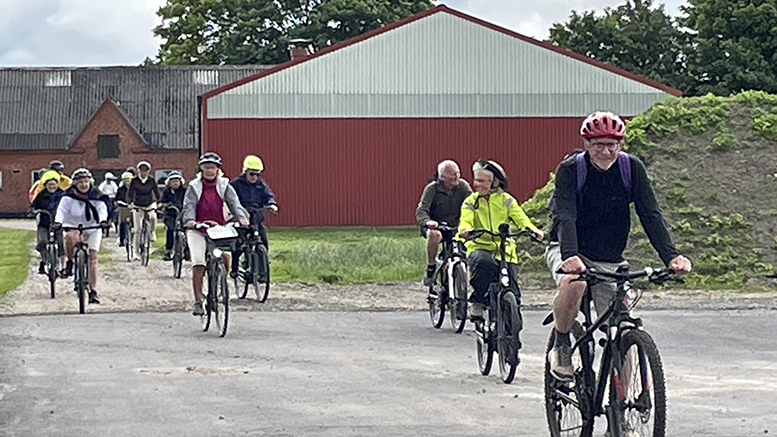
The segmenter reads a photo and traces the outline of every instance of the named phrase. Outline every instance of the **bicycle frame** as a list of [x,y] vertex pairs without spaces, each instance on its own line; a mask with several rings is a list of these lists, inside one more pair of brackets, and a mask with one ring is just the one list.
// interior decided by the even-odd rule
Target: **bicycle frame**
[[449,297],[454,294],[453,285],[454,282],[453,277],[455,269],[459,264],[463,264],[467,270],[466,252],[462,252],[458,242],[452,236],[449,238],[445,238],[445,232],[455,232],[458,228],[449,227],[441,224],[438,228],[443,234],[443,239],[441,243],[441,249],[438,258],[442,258],[442,264],[438,266],[435,276],[440,269],[444,269],[446,281],[446,291]]

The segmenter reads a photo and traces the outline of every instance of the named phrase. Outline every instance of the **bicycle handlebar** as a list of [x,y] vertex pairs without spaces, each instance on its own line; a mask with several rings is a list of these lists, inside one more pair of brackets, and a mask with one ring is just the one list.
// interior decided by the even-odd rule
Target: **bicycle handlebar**
[[84,226],[80,225],[77,227],[70,227],[60,226],[60,228],[66,231],[70,231],[75,230],[81,232],[86,230],[103,229],[103,225],[91,226]]
[[[582,280],[587,281],[592,279],[601,280],[613,279],[617,282],[624,282],[645,277],[652,283],[661,285],[671,280],[680,283],[684,283],[683,279],[674,276],[675,274],[674,270],[666,268],[660,268],[656,269],[651,267],[647,267],[635,272],[609,272],[594,268],[589,268],[575,280]],[[556,272],[559,274],[569,274],[560,269]]]
[[527,235],[534,241],[538,243],[542,243],[542,240],[532,230],[522,230],[515,232],[510,232],[509,225],[505,223],[499,226],[499,232],[494,232],[484,229],[476,229],[469,232],[469,236],[464,239],[470,241],[480,237],[485,234],[503,239],[510,238],[515,238],[523,235]]
[[51,211],[43,209],[35,209],[31,211],[34,214],[43,214],[51,218],[53,217],[53,214],[51,212]]

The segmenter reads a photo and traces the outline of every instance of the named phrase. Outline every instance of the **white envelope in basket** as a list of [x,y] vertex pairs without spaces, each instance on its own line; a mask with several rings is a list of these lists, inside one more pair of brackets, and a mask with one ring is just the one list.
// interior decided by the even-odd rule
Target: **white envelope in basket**
[[223,240],[230,239],[238,237],[238,233],[234,226],[215,226],[207,229],[207,233],[208,237],[212,240]]

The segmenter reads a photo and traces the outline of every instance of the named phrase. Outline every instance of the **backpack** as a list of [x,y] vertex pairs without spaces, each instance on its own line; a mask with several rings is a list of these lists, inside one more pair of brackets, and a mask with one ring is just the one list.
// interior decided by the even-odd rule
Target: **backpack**
[[[571,156],[575,156],[577,179],[576,188],[578,193],[581,192],[587,177],[587,166],[585,162],[585,155],[583,150],[577,149],[565,158],[566,159]],[[628,192],[630,192],[632,187],[632,175],[631,168],[632,166],[630,157],[626,152],[620,151],[618,155],[618,163],[622,181]],[[549,202],[549,210],[552,216],[555,205],[555,191],[551,196]]]

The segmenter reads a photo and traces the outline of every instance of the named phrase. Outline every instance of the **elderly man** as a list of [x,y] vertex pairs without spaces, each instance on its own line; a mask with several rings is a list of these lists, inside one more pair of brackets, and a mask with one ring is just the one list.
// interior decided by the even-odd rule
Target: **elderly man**
[[[556,172],[554,203],[551,211],[552,223],[549,246],[546,250],[546,261],[559,288],[554,302],[555,336],[554,348],[549,352],[550,371],[557,379],[570,380],[574,373],[571,357],[571,342],[569,334],[577,316],[586,287],[585,282],[575,280],[590,267],[612,271],[627,264],[623,256],[631,227],[630,204],[634,203],[644,229],[663,262],[681,276],[691,270],[691,262],[679,254],[672,240],[643,163],[635,157],[619,151],[627,129],[619,116],[609,112],[596,112],[583,121],[580,132],[585,144],[585,152],[565,159],[559,166]],[[597,313],[605,312],[615,291],[615,284],[604,282],[595,285],[592,290],[594,303]]]
[[442,233],[437,229],[440,222],[452,227],[458,227],[461,214],[461,207],[465,199],[472,194],[472,189],[466,181],[461,179],[459,166],[453,160],[445,160],[438,165],[437,173],[433,179],[425,188],[416,211],[416,216],[418,223],[421,227],[421,233],[427,241],[428,266],[424,280],[424,285],[430,287],[433,282],[433,277],[436,267],[435,259],[437,255],[439,245],[443,238]]

